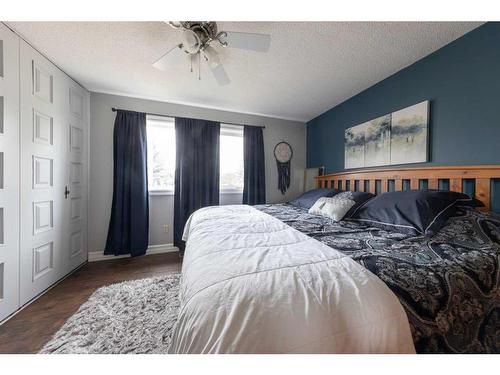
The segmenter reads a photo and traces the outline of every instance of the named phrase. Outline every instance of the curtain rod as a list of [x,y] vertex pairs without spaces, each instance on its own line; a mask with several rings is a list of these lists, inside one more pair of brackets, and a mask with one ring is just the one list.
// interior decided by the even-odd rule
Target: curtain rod
[[[220,121],[220,123],[229,125],[240,126],[246,126],[245,124],[233,123],[224,121]],[[163,117],[172,117],[176,118],[173,116],[169,116],[164,114],[146,113],[147,115]],[[128,110],[119,109],[119,108],[112,107],[111,109],[114,113],[115,112],[119,110],[128,111]],[[265,129],[265,126],[253,125],[247,125],[250,126],[258,127],[264,129]],[[208,121],[212,121],[214,120],[201,119],[197,119],[200,120]]]

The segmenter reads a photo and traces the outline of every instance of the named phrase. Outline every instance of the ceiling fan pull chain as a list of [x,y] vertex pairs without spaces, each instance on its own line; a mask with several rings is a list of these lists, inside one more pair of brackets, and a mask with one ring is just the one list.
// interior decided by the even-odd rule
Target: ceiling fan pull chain
[[192,74],[193,70],[193,59],[190,55],[190,71]]
[[198,70],[199,76],[198,74],[198,79],[201,80],[201,55],[202,54],[198,53]]

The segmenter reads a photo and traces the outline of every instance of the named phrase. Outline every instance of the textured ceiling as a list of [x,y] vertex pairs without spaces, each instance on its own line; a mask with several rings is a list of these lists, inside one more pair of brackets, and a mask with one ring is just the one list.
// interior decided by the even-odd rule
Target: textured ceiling
[[239,22],[218,22],[220,30],[267,33],[272,35],[270,52],[264,53],[219,48],[221,59],[232,81],[228,86],[221,87],[217,85],[206,65],[202,65],[202,81],[197,80],[197,73],[190,73],[188,61],[174,63],[171,71],[163,72],[154,69],[151,64],[165,52],[180,41],[179,32],[160,22],[9,22],[8,25],[90,91],[106,92],[206,107],[305,121],[309,120],[434,51],[480,25],[478,22]]

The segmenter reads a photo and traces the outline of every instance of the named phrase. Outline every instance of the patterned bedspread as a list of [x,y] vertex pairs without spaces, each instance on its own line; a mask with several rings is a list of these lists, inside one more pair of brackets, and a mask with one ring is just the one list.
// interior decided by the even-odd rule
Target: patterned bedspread
[[298,230],[348,255],[382,279],[398,297],[408,316],[416,350],[420,353],[500,353],[500,216],[492,213],[483,213],[471,210],[465,210],[449,220],[448,224],[432,237],[414,237],[404,234],[377,229],[346,221],[336,223],[325,217],[308,214],[307,210],[288,204],[273,204],[254,207],[277,218]]

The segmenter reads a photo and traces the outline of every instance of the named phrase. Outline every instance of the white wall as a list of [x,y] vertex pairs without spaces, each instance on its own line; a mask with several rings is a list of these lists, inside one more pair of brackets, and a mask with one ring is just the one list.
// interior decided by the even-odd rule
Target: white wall
[[[174,104],[99,93],[91,93],[90,104],[91,108],[90,129],[90,163],[89,252],[104,250],[112,202],[113,168],[113,126],[116,113],[111,111],[111,107],[172,116],[198,118],[251,125],[265,125],[264,139],[266,166],[266,193],[268,203],[274,203],[288,201],[296,197],[302,192],[304,173],[306,162],[306,128],[304,123],[265,117]],[[163,195],[150,196],[150,245],[167,244],[172,243],[173,215],[173,196]],[[277,170],[273,152],[275,144],[283,140],[291,144],[294,152],[292,161],[291,186],[285,195],[281,195],[277,187]],[[221,195],[221,204],[241,204],[241,195]],[[170,229],[168,233],[164,233],[163,224],[168,224]]]

